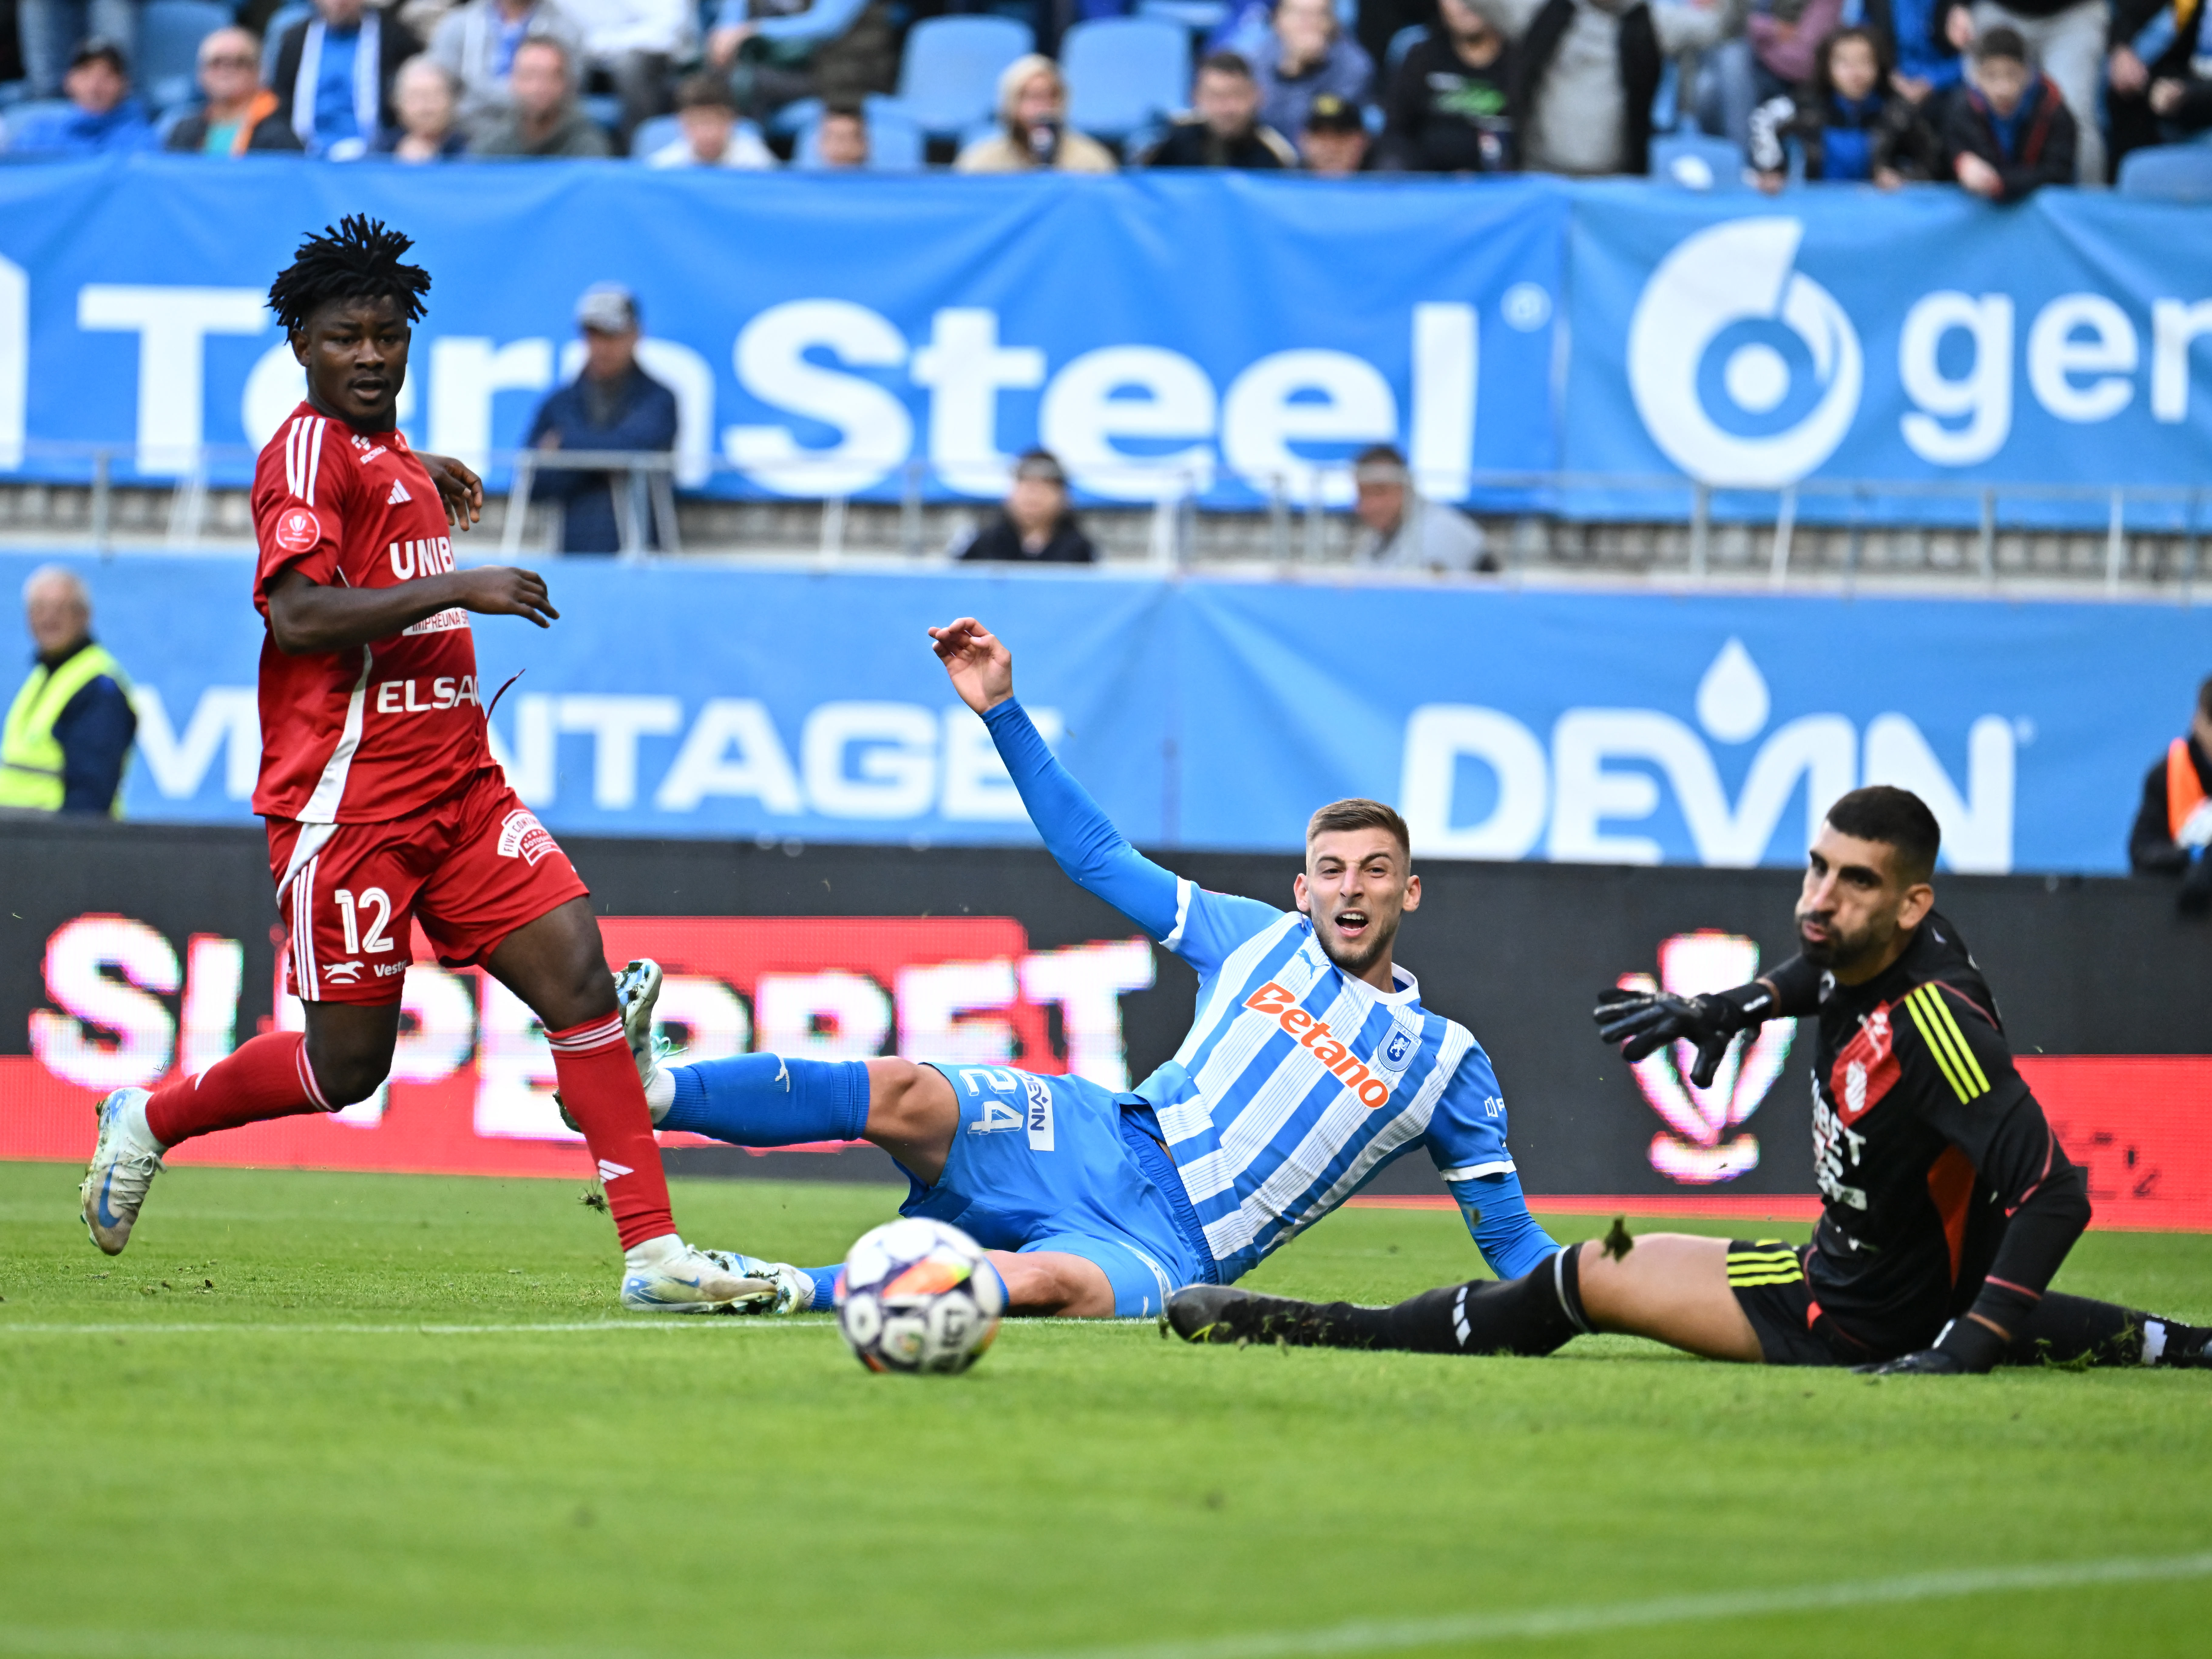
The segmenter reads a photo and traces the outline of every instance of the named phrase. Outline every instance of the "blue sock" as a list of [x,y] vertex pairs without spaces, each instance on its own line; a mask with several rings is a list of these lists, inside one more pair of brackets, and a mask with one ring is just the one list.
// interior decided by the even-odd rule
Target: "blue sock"
[[829,1311],[835,1308],[835,1280],[842,1270],[842,1263],[823,1267],[802,1269],[815,1283],[815,1292],[811,1309],[815,1311]]
[[866,1062],[784,1059],[770,1052],[671,1066],[675,1100],[659,1127],[698,1133],[748,1147],[775,1147],[822,1141],[859,1139],[864,1133],[870,1099]]

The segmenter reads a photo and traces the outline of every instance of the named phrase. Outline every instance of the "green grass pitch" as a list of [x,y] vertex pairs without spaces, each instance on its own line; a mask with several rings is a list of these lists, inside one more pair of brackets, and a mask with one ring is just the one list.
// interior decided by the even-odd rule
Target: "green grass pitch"
[[[0,1654],[150,1659],[525,1659],[542,1654],[978,1659],[1038,1656],[1242,1659],[1312,1654],[2199,1656],[2212,1650],[2212,1376],[2021,1370],[1984,1380],[1891,1380],[1705,1364],[1626,1339],[1584,1340],[1548,1361],[1188,1348],[1143,1323],[1011,1322],[976,1370],[957,1379],[870,1376],[823,1319],[651,1321],[618,1315],[609,1228],[567,1184],[180,1169],[161,1180],[130,1252],[103,1259],[74,1220],[76,1170],[0,1165]],[[1255,1276],[1273,1289],[1381,1301],[1466,1275],[1477,1259],[1452,1214],[1357,1210],[1331,1218]],[[890,1188],[684,1182],[678,1212],[691,1237],[806,1262],[830,1260],[891,1207]],[[2212,1317],[2212,1238],[2104,1234],[2083,1241],[2060,1285],[2187,1316]]]

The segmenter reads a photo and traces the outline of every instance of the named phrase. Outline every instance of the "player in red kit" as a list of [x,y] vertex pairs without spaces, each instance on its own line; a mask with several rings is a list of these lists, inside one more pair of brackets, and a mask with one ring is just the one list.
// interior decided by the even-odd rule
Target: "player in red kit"
[[412,921],[418,920],[446,965],[483,965],[539,1015],[553,1049],[562,1098],[594,1156],[626,1257],[620,1299],[629,1309],[696,1312],[750,1307],[777,1292],[749,1259],[691,1249],[677,1234],[650,1119],[586,891],[564,854],[508,786],[490,754],[469,613],[521,616],[544,628],[558,615],[539,576],[515,568],[457,568],[447,532],[476,518],[481,483],[460,464],[415,453],[396,426],[396,405],[428,274],[401,261],[409,239],[356,216],[306,242],[270,289],[270,303],[307,374],[308,395],[260,454],[252,499],[259,554],[253,599],[267,625],[258,678],[264,754],[253,808],[265,818],[276,898],[288,926],[284,978],[306,1006],[306,1032],[257,1036],[201,1075],[107,1096],[82,1202],[93,1240],[111,1255],[123,1250],[164,1150],[191,1136],[278,1116],[337,1109],[370,1095],[388,1073],[398,1028]]

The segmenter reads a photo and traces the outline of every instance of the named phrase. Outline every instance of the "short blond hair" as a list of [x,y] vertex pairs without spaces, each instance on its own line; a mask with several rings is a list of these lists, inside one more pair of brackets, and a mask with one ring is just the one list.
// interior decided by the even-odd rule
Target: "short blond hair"
[[1364,829],[1379,829],[1388,831],[1398,842],[1410,861],[1410,835],[1405,821],[1399,812],[1385,803],[1366,798],[1351,798],[1328,804],[1312,813],[1306,830],[1306,842],[1309,847],[1322,834]]

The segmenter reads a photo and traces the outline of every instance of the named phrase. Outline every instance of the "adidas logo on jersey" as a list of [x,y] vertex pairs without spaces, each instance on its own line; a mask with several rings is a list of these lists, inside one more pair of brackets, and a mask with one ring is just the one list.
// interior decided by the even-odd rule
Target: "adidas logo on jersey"
[[396,505],[410,502],[412,498],[401,480],[394,478],[387,499],[387,505]]

